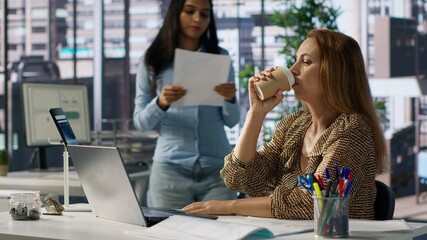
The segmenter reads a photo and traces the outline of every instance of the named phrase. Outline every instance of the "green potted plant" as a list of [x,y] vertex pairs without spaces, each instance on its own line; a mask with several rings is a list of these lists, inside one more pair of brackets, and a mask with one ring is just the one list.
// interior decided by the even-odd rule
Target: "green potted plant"
[[285,28],[287,34],[280,34],[275,37],[283,40],[284,44],[281,52],[285,58],[286,62],[289,67],[293,65],[296,59],[296,52],[301,44],[305,39],[309,30],[317,28],[325,28],[334,30],[338,30],[336,19],[342,14],[342,9],[334,6],[331,0],[305,0],[299,1],[289,0],[285,0],[281,2],[285,7],[285,11],[280,11],[278,10],[274,11],[270,18],[274,25]]
[[[300,1],[290,0],[282,0],[279,2],[285,6],[284,11],[280,10],[275,11],[269,16],[269,20],[275,25],[285,29],[286,34],[278,34],[276,37],[283,40],[283,47],[280,52],[283,56],[288,67],[290,67],[296,62],[296,52],[301,44],[305,39],[309,30],[317,28],[325,28],[335,30],[339,30],[336,21],[342,12],[341,7],[334,7],[334,6],[331,0],[304,0]],[[289,114],[301,108],[302,106],[300,102],[293,97],[287,96],[285,100],[280,103],[272,112],[272,116],[275,116],[275,121],[276,123]],[[271,140],[273,129],[275,127],[264,125],[263,128],[263,141],[267,142]]]
[[8,153],[6,149],[2,149],[1,151],[0,149],[0,176],[6,176],[8,172],[9,166],[9,157]]

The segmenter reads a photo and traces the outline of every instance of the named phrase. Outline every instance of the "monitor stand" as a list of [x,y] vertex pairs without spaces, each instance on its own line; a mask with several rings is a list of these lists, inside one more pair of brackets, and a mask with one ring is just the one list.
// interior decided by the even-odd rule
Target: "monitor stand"
[[89,204],[87,203],[75,203],[73,204],[69,204],[68,206],[64,206],[64,212],[91,212],[92,210]]
[[82,203],[69,205],[69,155],[68,150],[65,144],[63,144],[63,163],[64,169],[63,167],[64,179],[64,211],[67,212],[88,212],[92,211],[88,203]]
[[34,160],[38,160],[39,165],[37,166],[39,167],[27,169],[30,171],[47,172],[56,172],[63,171],[63,168],[61,167],[49,167],[47,155],[47,147],[38,147],[34,150],[35,152],[35,154],[33,154],[31,159],[30,162],[34,162]]

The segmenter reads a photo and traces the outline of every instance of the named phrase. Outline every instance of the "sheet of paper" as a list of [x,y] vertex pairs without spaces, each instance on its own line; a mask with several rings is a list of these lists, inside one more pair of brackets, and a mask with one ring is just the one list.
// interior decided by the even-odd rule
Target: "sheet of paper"
[[355,234],[359,235],[363,234],[380,233],[407,232],[411,232],[412,228],[408,225],[406,221],[402,219],[398,220],[375,221],[369,220],[358,220],[350,219],[349,226],[350,234]]
[[127,234],[144,239],[185,239],[189,240],[214,239],[230,240],[247,239],[265,239],[280,236],[313,231],[313,220],[304,221],[284,220],[269,218],[265,218],[230,216],[220,216],[218,220],[213,220],[175,215],[149,228],[135,231],[126,231]]
[[175,54],[173,80],[173,84],[183,86],[187,91],[185,96],[171,105],[171,107],[194,105],[203,105],[222,106],[225,99],[213,90],[216,85],[227,82],[230,68],[230,57],[227,55],[222,55],[189,51],[180,49],[176,49]]
[[275,236],[267,229],[254,226],[206,219],[184,216],[175,215],[151,227],[145,229],[132,231],[125,231],[126,234],[141,238],[142,239],[168,239],[173,240],[177,239],[196,240],[207,240],[205,239],[215,240],[219,239],[224,240],[234,240],[243,239],[247,237],[260,238],[271,238]]
[[236,223],[241,224],[250,225],[267,229],[272,232],[276,236],[287,235],[299,233],[308,232],[314,231],[314,225],[313,220],[288,220],[272,218],[249,217],[241,216],[240,217],[236,216],[220,216],[219,219],[220,221]]

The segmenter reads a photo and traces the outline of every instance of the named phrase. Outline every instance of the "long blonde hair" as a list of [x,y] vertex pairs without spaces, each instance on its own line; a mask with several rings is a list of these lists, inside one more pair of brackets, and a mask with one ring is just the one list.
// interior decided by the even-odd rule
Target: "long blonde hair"
[[388,152],[382,129],[380,124],[371,93],[368,79],[361,50],[358,43],[352,38],[342,33],[336,31],[324,29],[315,29],[308,32],[308,37],[315,40],[320,50],[321,56],[321,64],[320,73],[321,83],[325,99],[327,103],[335,112],[342,113],[358,113],[364,116],[371,127],[374,134],[377,173],[380,174],[389,171]]

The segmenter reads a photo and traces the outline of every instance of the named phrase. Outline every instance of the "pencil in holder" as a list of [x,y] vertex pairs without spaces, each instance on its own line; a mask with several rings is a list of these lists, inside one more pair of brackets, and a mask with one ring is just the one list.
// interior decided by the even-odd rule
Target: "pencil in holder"
[[323,197],[313,196],[314,202],[314,227],[315,235],[322,237],[341,238],[345,238],[349,236],[349,197]]

